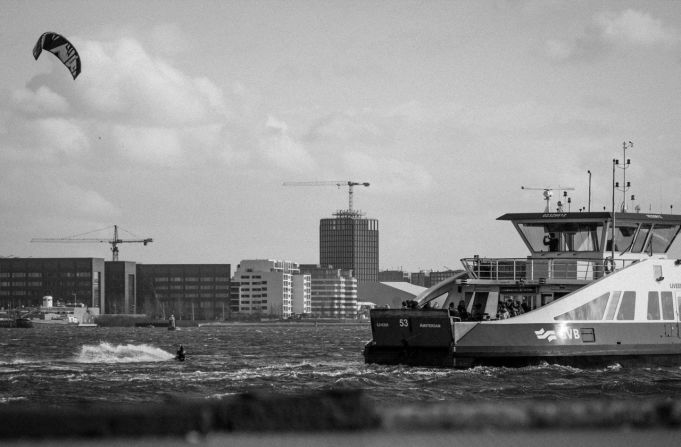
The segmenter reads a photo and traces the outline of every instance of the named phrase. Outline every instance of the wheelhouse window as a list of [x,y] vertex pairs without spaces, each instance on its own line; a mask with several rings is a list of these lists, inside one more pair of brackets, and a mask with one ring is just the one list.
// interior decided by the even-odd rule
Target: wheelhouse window
[[645,251],[645,245],[648,238],[648,235],[650,231],[652,226],[649,224],[642,224],[635,241],[632,247],[632,252],[637,253],[641,253],[639,252]]
[[[633,253],[651,252],[654,253],[663,253],[667,252],[679,231],[680,226],[671,224],[657,224],[643,223],[639,225],[629,224],[617,225],[615,235],[615,251],[622,253],[629,251]],[[611,250],[609,241],[605,251]]]
[[[615,232],[615,245],[614,250],[622,253],[630,250],[635,238],[638,227],[637,225],[628,225],[617,225]],[[608,246],[606,247],[606,251],[612,250],[611,241],[608,241]]]
[[667,252],[674,239],[679,231],[679,225],[661,224],[655,224],[652,231],[652,235],[650,243],[652,252],[655,253],[663,253]]
[[518,223],[518,228],[529,244],[532,251],[537,252],[598,252],[602,246],[603,222],[561,222],[560,221],[547,223],[531,223],[527,222],[523,223]]

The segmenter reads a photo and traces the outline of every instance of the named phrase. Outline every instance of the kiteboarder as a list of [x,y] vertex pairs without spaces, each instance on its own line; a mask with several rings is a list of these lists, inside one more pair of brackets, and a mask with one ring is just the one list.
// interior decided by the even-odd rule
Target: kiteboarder
[[176,359],[180,361],[184,361],[185,359],[185,351],[183,346],[182,343],[177,351]]

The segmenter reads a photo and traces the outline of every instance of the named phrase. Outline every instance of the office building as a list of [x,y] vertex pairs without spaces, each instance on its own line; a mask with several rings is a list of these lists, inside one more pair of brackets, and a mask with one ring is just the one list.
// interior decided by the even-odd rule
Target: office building
[[167,319],[172,313],[179,320],[220,320],[228,318],[230,311],[230,286],[231,264],[137,264],[137,292],[138,299],[137,312],[146,314],[151,317]]
[[105,294],[105,261],[101,258],[0,258],[0,308],[7,309],[22,307],[38,307],[43,305],[43,296],[53,296],[54,305],[61,305],[81,303],[85,306],[104,309],[106,301]]
[[102,313],[111,314],[135,314],[137,309],[136,290],[136,263],[125,261],[107,261],[105,264],[105,274],[106,282],[105,293],[107,297],[105,309]]
[[377,219],[366,218],[358,211],[342,210],[336,212],[333,218],[324,218],[320,220],[320,266],[325,267],[331,267],[344,270],[351,270],[359,283],[368,282],[374,282],[378,280],[379,251],[379,232]]

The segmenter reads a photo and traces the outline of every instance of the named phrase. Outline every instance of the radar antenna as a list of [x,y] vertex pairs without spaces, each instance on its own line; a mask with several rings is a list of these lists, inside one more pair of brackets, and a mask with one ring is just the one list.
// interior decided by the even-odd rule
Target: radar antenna
[[[543,191],[543,196],[546,203],[545,212],[551,212],[550,207],[550,200],[553,195],[553,191],[560,190],[564,191],[564,195],[567,195],[566,191],[571,191],[576,188],[570,187],[565,187],[561,186],[553,187],[541,187],[543,188],[529,187],[521,186],[521,189],[526,190],[532,190]],[[559,211],[562,211],[563,204],[559,201]]]

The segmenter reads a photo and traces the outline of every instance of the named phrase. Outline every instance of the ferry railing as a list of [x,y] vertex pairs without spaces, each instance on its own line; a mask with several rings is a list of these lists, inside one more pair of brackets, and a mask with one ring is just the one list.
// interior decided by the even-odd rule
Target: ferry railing
[[580,280],[587,281],[597,279],[637,261],[626,259],[594,259],[578,258],[562,259],[558,258],[544,259],[512,258],[487,258],[475,257],[462,259],[461,262],[471,278],[484,280],[535,281],[551,279],[561,280]]

